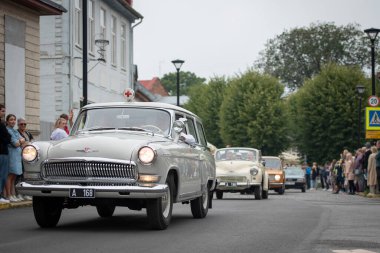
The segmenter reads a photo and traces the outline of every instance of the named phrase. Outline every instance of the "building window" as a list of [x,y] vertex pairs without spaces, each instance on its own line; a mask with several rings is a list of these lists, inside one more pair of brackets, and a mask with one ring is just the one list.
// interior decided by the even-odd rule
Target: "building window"
[[79,47],[82,47],[82,24],[81,20],[82,14],[82,1],[80,0],[75,0],[75,9],[74,16],[75,36],[74,41],[75,39],[75,45]]
[[[102,7],[100,10],[100,31],[102,38],[103,39],[107,40],[106,25],[106,12]],[[106,59],[106,51],[102,52],[104,53],[103,58]]]
[[116,42],[117,28],[117,21],[115,16],[112,16],[111,21],[111,64],[116,66],[116,57],[117,51],[116,46],[117,46]]
[[89,0],[88,5],[88,44],[89,52],[93,54],[94,54],[94,43],[95,37],[94,39],[95,25],[94,18],[95,14],[94,9],[95,11],[94,0]]
[[121,48],[120,52],[121,56],[121,66],[124,71],[126,68],[126,46],[127,48],[126,41],[126,26],[127,25],[123,24],[121,26]]

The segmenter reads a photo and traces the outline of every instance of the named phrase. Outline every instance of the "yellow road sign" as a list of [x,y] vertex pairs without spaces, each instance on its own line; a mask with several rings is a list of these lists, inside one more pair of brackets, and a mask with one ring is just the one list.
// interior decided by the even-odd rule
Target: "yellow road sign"
[[366,131],[366,133],[365,138],[368,139],[380,139],[380,131],[375,131],[371,130],[373,131]]
[[380,107],[366,107],[366,130],[380,130]]

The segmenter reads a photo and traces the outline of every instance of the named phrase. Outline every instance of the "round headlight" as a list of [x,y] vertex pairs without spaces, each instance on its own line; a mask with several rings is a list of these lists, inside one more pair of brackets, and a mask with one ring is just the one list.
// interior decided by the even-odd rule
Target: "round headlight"
[[275,180],[278,181],[282,178],[281,177],[280,175],[275,175]]
[[31,145],[28,145],[24,147],[22,151],[22,156],[23,160],[27,162],[31,162],[35,161],[38,157],[38,152],[35,146]]
[[250,171],[250,174],[254,176],[256,176],[258,174],[258,170],[256,168],[252,168]]
[[146,146],[144,147],[143,147],[139,150],[138,155],[139,160],[144,164],[148,164],[152,163],[156,156],[156,154],[154,150],[151,148]]

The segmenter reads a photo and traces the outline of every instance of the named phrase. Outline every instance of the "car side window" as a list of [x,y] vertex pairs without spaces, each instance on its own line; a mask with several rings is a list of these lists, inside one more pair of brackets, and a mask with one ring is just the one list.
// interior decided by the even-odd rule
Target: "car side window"
[[202,146],[206,147],[207,145],[207,143],[203,127],[201,123],[197,121],[198,122],[196,122],[199,135],[199,141]]
[[187,118],[187,123],[189,131],[189,135],[190,133],[194,138],[197,144],[198,143],[199,143],[198,137],[196,131],[194,122],[192,118]]
[[[175,116],[175,120],[179,120],[181,118],[185,118],[185,116],[180,114],[177,114],[176,112]],[[187,131],[185,127],[183,132],[186,134],[187,134]]]

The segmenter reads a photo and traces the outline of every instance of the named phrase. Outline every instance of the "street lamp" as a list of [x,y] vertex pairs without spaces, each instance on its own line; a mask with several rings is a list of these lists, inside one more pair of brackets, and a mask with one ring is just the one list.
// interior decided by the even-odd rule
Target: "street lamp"
[[359,104],[358,121],[358,140],[357,147],[360,147],[361,143],[361,112],[362,98],[362,94],[363,94],[365,90],[365,86],[360,84],[359,83],[356,87],[356,90],[358,94],[359,100]]
[[177,71],[177,106],[181,105],[179,103],[179,72],[181,67],[184,62],[185,61],[181,60],[177,59],[178,60],[173,60],[172,62],[174,65]]
[[375,41],[377,36],[380,31],[380,29],[372,28],[370,28],[363,31],[369,36],[371,43],[371,53],[372,71],[372,94],[373,96],[377,95],[375,93]]

